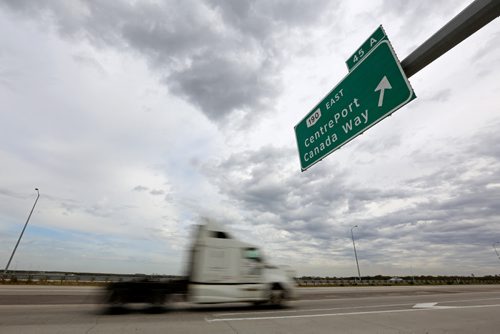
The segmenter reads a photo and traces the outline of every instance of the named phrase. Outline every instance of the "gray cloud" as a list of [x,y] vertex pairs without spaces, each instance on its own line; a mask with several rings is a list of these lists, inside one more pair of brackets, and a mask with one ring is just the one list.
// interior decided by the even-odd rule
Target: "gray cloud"
[[163,190],[159,189],[154,189],[150,191],[150,194],[153,195],[157,196],[158,195],[162,195],[166,193]]
[[19,199],[23,199],[28,198],[27,194],[21,194],[21,193],[10,190],[11,189],[0,188],[0,195],[5,196],[12,198]]
[[[379,8],[379,14],[385,14],[389,13],[397,17],[403,17],[407,18],[402,30],[408,33],[416,33],[422,29],[423,16],[428,20],[432,17],[446,17],[449,21],[458,13],[466,7],[456,2],[445,1],[419,2],[408,1],[384,0]],[[464,5],[467,2],[463,1]]]
[[348,176],[357,171],[339,169],[326,171],[324,165],[320,164],[303,173],[298,173],[298,167],[290,169],[290,161],[296,161],[296,151],[270,147],[264,147],[256,151],[248,151],[233,155],[221,163],[205,167],[205,171],[223,195],[227,197],[253,226],[266,226],[272,221],[273,230],[264,239],[281,231],[288,233],[287,245],[278,246],[284,253],[292,244],[317,250],[315,256],[321,257],[325,250],[330,250],[337,260],[349,260],[352,255],[349,242],[351,225],[359,225],[355,232],[360,241],[360,249],[366,263],[403,266],[407,256],[421,264],[420,270],[425,270],[427,260],[431,268],[435,263],[437,267],[462,256],[463,249],[467,248],[468,257],[473,258],[480,264],[488,264],[488,258],[484,256],[484,249],[500,237],[498,230],[498,218],[500,214],[500,187],[497,182],[500,178],[500,151],[496,149],[499,135],[492,133],[496,126],[491,126],[491,132],[482,129],[475,138],[460,146],[462,150],[449,154],[444,161],[438,152],[415,152],[415,162],[427,160],[436,161],[436,167],[432,173],[423,172],[414,177],[390,185],[384,188],[372,188],[368,185],[349,181]]
[[272,73],[276,71],[275,66],[267,62],[260,63],[252,70],[250,65],[231,58],[222,58],[216,54],[206,54],[201,57],[193,58],[193,64],[189,67],[172,73],[167,80],[172,92],[184,97],[202,110],[213,120],[220,120],[236,110],[244,111],[264,109],[267,100],[271,99],[279,93],[277,87],[279,83],[272,77],[263,73]]
[[[479,266],[493,268],[487,261],[492,241],[500,240],[498,233],[500,179],[498,122],[470,136],[468,118],[453,114],[453,120],[461,126],[455,131],[443,125],[443,133],[433,136],[398,117],[394,131],[368,135],[371,139],[357,141],[301,174],[295,148],[258,145],[273,141],[279,133],[272,125],[285,126],[287,115],[293,115],[298,97],[315,95],[308,84],[290,90],[291,94],[277,99],[284,90],[281,75],[287,63],[300,68],[286,68],[287,79],[300,81],[312,59],[332,75],[331,63],[320,64],[326,51],[337,57],[348,39],[344,29],[354,32],[376,16],[392,23],[403,44],[420,42],[457,10],[455,2],[421,3],[384,1],[384,8],[362,12],[357,4],[352,11],[327,2],[275,1],[131,1],[1,1],[1,17],[7,18],[5,28],[14,32],[11,44],[27,46],[0,50],[0,81],[12,110],[3,124],[5,183],[0,195],[5,200],[4,217],[21,217],[34,198],[28,190],[24,195],[8,189],[22,189],[21,184],[43,180],[54,196],[43,194],[38,208],[41,225],[86,232],[95,235],[129,236],[126,242],[151,239],[179,250],[188,225],[195,223],[197,215],[208,215],[230,226],[246,240],[261,245],[276,257],[324,272],[324,262],[336,268],[349,268],[353,262],[349,228],[356,224],[355,234],[362,266],[379,269],[414,266],[416,273],[433,266],[438,274]],[[180,126],[186,107],[162,93],[148,80],[143,80],[141,66],[137,81],[116,90],[103,90],[102,100],[89,98],[101,92],[99,80],[109,86],[124,76],[112,74],[121,67],[105,68],[114,62],[129,64],[128,57],[143,60],[165,89],[200,109],[207,118],[222,125],[234,120],[223,132],[198,117],[190,117],[186,127]],[[419,97],[424,102],[456,102],[466,110],[477,112],[477,122],[490,119],[482,108],[493,100],[466,102],[455,79],[445,90]],[[271,114],[258,131],[240,131],[239,124],[260,117],[274,106],[280,106],[282,112]],[[491,66],[499,51],[497,47],[472,67]],[[73,81],[81,66],[87,67],[73,92],[60,86]],[[124,91],[133,91],[139,85],[144,86],[122,102],[131,108],[114,108]],[[176,115],[159,114],[167,101],[177,106]],[[32,34],[33,22],[20,24],[18,18],[35,21],[45,33]],[[444,103],[442,113],[428,123],[447,125]],[[482,85],[468,85],[467,94],[474,96]],[[19,57],[39,47],[43,53]],[[150,111],[147,117],[135,115],[136,110]],[[498,36],[480,43],[479,47],[493,43]],[[50,34],[54,31],[67,40],[62,42]],[[417,102],[411,108],[433,108]],[[494,93],[494,80],[484,85]],[[139,260],[131,254],[121,259]],[[335,16],[329,16],[328,8],[335,9]],[[446,79],[436,68],[436,77]],[[471,68],[462,68],[469,76]],[[446,137],[452,131],[457,138]]]
[[317,13],[323,11],[328,1],[321,0],[305,3],[298,1],[249,1],[235,3],[231,1],[133,2],[120,2],[80,1],[69,3],[62,1],[4,1],[7,7],[30,18],[37,17],[45,23],[53,22],[61,35],[71,39],[86,39],[98,47],[116,47],[129,50],[146,58],[154,72],[158,74],[170,91],[194,104],[211,120],[220,121],[235,111],[246,114],[251,110],[253,116],[266,111],[265,105],[280,93],[281,82],[278,75],[281,69],[280,60],[289,40],[287,32],[299,26],[306,29],[302,34],[307,34],[307,26],[316,20]]
[[500,158],[500,147],[498,144],[500,140],[500,134],[498,130],[500,126],[500,121],[493,122],[480,130],[481,140],[476,139],[471,142],[467,146],[468,153],[472,154],[476,153],[487,157],[492,158],[497,162]]
[[391,150],[389,149],[395,148],[401,145],[402,141],[401,134],[392,133],[381,139],[374,141],[365,141],[361,143],[356,143],[357,150],[367,152],[386,152]]
[[[394,41],[398,39],[403,39],[413,41],[417,43],[407,50],[412,51],[431,36],[439,29],[468,5],[471,1],[447,1],[443,0],[435,1],[410,1],[384,0],[377,11],[377,15],[381,17],[384,16],[387,22],[392,22],[393,27],[397,21],[402,23],[398,31],[391,27],[391,33],[389,37]],[[407,55],[399,53],[400,61]]]
[[483,46],[478,49],[470,59],[471,63],[476,63],[481,61],[493,53],[494,54],[499,48],[500,50],[500,33],[496,33],[491,36],[489,40],[485,41]]
[[451,96],[452,94],[451,90],[449,89],[445,89],[438,91],[430,96],[424,99],[430,102],[447,102]]
[[149,190],[149,188],[141,185],[138,185],[131,190],[136,191],[140,192]]
[[419,17],[425,17],[432,14],[438,14],[447,10],[453,7],[456,7],[456,3],[452,4],[446,1],[420,2],[403,1],[391,0],[384,0],[380,8],[380,12],[391,12],[397,15],[403,15],[406,17],[414,18],[415,20]]
[[79,63],[85,66],[87,66],[94,69],[98,72],[102,74],[106,74],[106,72],[103,66],[96,60],[91,57],[84,54],[75,54],[73,57],[74,60]]
[[120,216],[123,212],[130,209],[134,209],[135,207],[131,205],[111,205],[107,204],[105,205],[97,203],[86,203],[73,201],[69,200],[66,200],[58,204],[64,215],[77,214],[85,213],[93,217],[102,218],[109,218],[116,217]]
[[12,80],[22,74],[19,70],[5,69],[0,68],[0,84],[5,87],[11,90],[15,89],[11,82],[14,81]]

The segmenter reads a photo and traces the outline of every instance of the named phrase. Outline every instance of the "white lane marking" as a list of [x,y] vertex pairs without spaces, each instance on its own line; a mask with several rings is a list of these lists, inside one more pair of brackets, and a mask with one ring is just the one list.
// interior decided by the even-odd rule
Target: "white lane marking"
[[413,308],[418,309],[444,309],[457,308],[457,306],[437,306],[438,303],[436,302],[432,302],[434,303],[419,303],[414,305]]
[[327,311],[343,309],[359,309],[368,308],[385,307],[408,306],[415,305],[412,303],[406,303],[404,304],[397,304],[377,305],[355,306],[348,307],[350,306],[327,308],[306,309],[294,310],[285,310],[265,311],[243,312],[223,313],[217,314],[213,314],[213,316],[218,317],[224,316],[241,315],[255,314],[278,313],[289,313],[306,312],[323,311]]
[[[389,299],[397,299],[405,297],[415,297],[428,298],[431,296],[437,297],[444,296],[450,296],[450,293],[439,293],[435,294],[431,294],[409,295],[394,295],[384,296],[384,298]],[[299,301],[313,302],[334,301],[352,301],[354,298],[329,298],[327,299],[299,299]],[[497,291],[491,292],[456,292],[462,295],[475,294],[486,294],[490,295],[493,293],[498,293]],[[357,300],[361,300],[372,299],[375,297],[373,296],[369,296],[367,297],[363,297],[355,298]]]
[[414,305],[413,308],[420,309],[445,309],[456,308],[456,306],[437,306],[438,303],[436,302],[432,302],[434,303],[419,303]]
[[[263,311],[243,312],[221,313],[215,313],[211,316],[218,317],[238,315],[261,314],[274,313],[294,313],[303,312],[324,311],[328,311],[342,309],[361,309],[366,308],[385,307],[406,306],[417,305],[421,304],[407,303],[402,304],[385,304],[375,305],[353,306],[349,306],[330,308],[303,309],[285,310]],[[500,297],[496,298],[469,299],[458,300],[440,301],[440,303],[453,303],[472,302],[483,301],[500,300]],[[428,304],[426,303],[420,303],[423,304]],[[438,304],[436,303],[430,303],[433,304]]]
[[[260,317],[240,318],[229,318],[209,319],[205,318],[206,323],[207,322],[238,321],[272,320],[300,318],[330,317],[333,316],[359,315],[393,313],[412,312],[425,311],[429,311],[429,309],[411,309],[393,310],[372,311],[354,312],[332,313],[321,314],[303,315],[277,316]],[[449,309],[457,310],[458,309],[483,308],[494,307],[500,307],[500,304],[494,304],[492,305],[480,305],[464,306],[450,307]],[[439,308],[435,310],[443,310]]]
[[434,307],[437,303],[438,302],[433,302],[429,303],[419,303],[414,305],[413,308],[430,308]]

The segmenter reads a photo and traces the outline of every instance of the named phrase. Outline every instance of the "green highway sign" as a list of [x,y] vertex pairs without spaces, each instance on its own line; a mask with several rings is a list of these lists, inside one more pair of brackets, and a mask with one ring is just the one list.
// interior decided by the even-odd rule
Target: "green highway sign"
[[371,49],[375,47],[384,40],[388,40],[385,32],[381,24],[364,43],[350,56],[346,62],[349,72],[368,54]]
[[386,38],[370,49],[353,67],[346,77],[321,100],[295,127],[295,131],[302,172],[322,159],[371,127],[416,97],[389,42]]

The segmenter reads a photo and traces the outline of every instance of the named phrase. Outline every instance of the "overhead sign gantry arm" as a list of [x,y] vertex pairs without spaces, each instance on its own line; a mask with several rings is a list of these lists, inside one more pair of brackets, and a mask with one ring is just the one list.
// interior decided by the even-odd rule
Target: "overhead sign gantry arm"
[[500,15],[500,0],[476,0],[468,6],[438,31],[403,60],[401,65],[408,79],[416,73],[448,51]]

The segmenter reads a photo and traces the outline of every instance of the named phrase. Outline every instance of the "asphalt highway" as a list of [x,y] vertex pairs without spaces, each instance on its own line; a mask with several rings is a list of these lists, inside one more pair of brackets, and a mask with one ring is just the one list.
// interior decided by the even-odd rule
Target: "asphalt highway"
[[256,307],[239,304],[220,306],[207,305],[201,306],[181,302],[162,308],[152,308],[145,305],[132,305],[125,309],[111,309],[100,302],[101,289],[85,287],[29,286],[0,286],[0,333],[201,333],[437,333],[500,333],[500,286],[487,286],[373,287],[299,288],[300,299],[282,308]]

